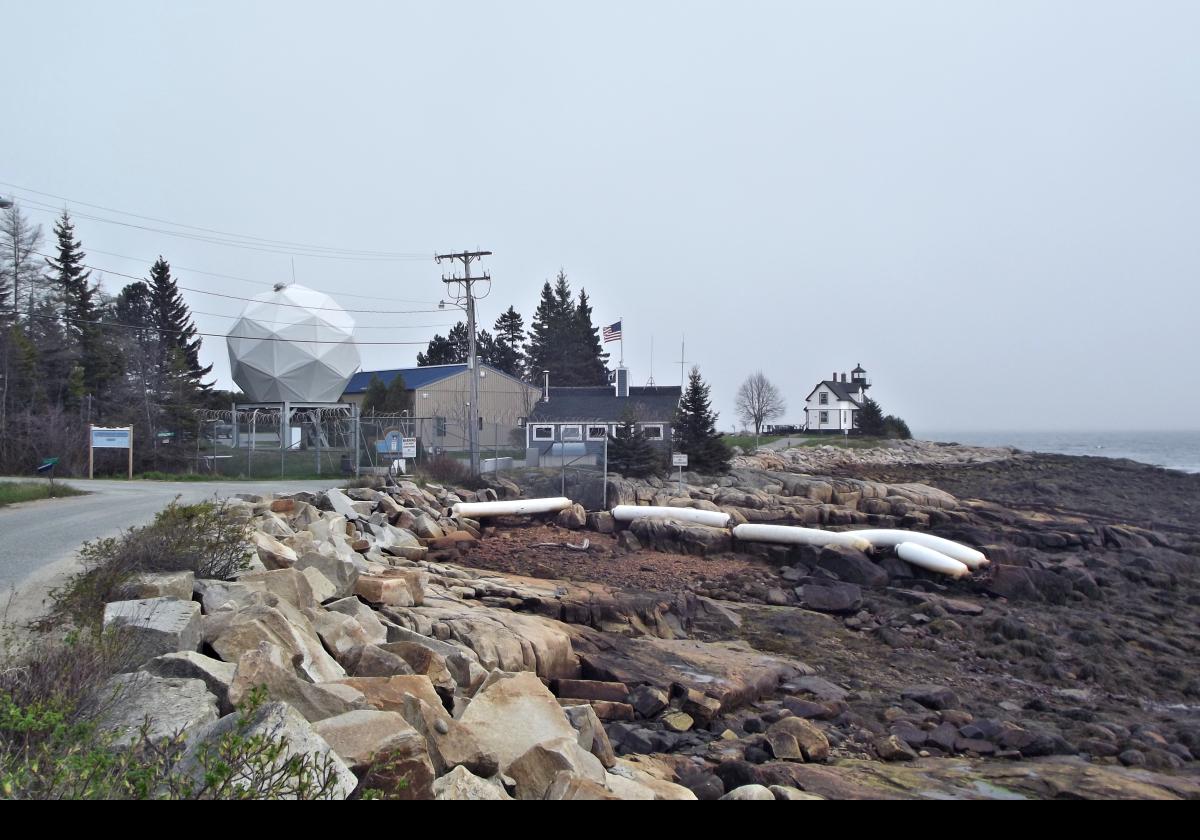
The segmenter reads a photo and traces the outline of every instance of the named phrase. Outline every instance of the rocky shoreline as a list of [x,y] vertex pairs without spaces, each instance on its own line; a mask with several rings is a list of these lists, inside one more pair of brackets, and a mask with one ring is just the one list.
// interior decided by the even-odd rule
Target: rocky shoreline
[[906,458],[867,454],[815,475],[790,452],[741,458],[728,477],[687,476],[682,493],[674,482],[613,479],[576,495],[591,510],[598,491],[614,504],[662,504],[728,512],[737,521],[801,524],[822,528],[897,527],[929,531],[981,548],[994,562],[961,582],[932,577],[887,552],[739,544],[723,529],[646,519],[626,528],[579,505],[556,516],[473,521],[448,515],[454,501],[537,495],[554,477],[528,474],[475,493],[415,484],[241,501],[237,513],[254,524],[258,567],[231,581],[145,579],[131,600],[110,605],[108,619],[154,640],[117,725],[131,728],[150,711],[163,732],[185,729],[201,743],[255,686],[266,685],[272,701],[263,714],[293,742],[341,762],[344,795],[371,783],[382,756],[411,798],[1195,798],[1200,796],[1197,654],[1200,478],[1113,462],[991,450],[930,459],[908,447]]

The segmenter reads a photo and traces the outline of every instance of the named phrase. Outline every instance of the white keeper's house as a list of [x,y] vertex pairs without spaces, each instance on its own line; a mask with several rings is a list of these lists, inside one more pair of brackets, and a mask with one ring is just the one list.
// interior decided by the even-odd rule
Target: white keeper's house
[[805,419],[806,432],[847,434],[858,430],[858,415],[870,384],[866,377],[866,371],[859,365],[848,375],[834,373],[831,379],[820,382],[806,398]]

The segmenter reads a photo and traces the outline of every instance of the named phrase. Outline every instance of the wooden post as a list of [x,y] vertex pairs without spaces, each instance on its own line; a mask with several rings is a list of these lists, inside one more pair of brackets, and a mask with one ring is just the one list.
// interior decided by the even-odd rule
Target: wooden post
[[93,437],[93,425],[89,423],[89,480],[93,479],[94,458]]

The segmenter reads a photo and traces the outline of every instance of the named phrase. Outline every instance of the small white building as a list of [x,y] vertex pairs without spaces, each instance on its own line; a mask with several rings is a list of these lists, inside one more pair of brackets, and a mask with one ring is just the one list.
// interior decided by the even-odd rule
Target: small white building
[[858,412],[861,408],[870,384],[866,377],[866,371],[859,365],[848,375],[834,373],[831,379],[820,382],[805,399],[805,428],[806,432],[829,433],[850,433],[858,428]]

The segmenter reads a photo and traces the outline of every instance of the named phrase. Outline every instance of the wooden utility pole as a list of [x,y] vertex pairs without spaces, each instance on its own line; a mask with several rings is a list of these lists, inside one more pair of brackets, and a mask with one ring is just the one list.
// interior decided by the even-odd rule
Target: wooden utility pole
[[[436,255],[435,260],[439,264],[444,260],[456,260],[462,262],[465,274],[461,277],[443,275],[443,280],[448,286],[453,283],[463,283],[469,340],[468,369],[470,380],[470,402],[468,408],[468,443],[470,454],[470,468],[472,477],[480,474],[478,424],[479,411],[478,400],[478,382],[479,376],[476,339],[474,283],[485,281],[490,282],[490,276],[486,271],[479,277],[471,277],[471,263],[493,253],[489,251],[462,252]],[[456,295],[456,301],[462,299]]]

